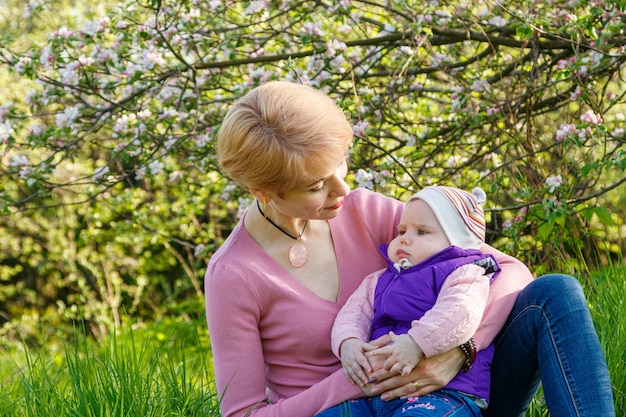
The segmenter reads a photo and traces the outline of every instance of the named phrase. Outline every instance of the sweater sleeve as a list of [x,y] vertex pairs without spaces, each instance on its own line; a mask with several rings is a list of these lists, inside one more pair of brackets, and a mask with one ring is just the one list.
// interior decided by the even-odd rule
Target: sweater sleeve
[[484,253],[493,255],[496,260],[500,268],[499,276],[490,284],[489,295],[485,311],[479,327],[474,337],[478,350],[484,349],[492,342],[498,333],[503,327],[512,309],[518,294],[524,287],[534,279],[529,269],[521,261],[498,250],[486,244],[479,249]]
[[349,383],[340,369],[292,397],[279,399],[269,398],[266,389],[266,373],[262,340],[258,325],[263,309],[253,285],[246,284],[246,277],[240,276],[222,266],[210,265],[205,279],[207,314],[207,319],[211,341],[217,390],[220,397],[220,407],[223,417],[291,417],[295,416],[310,417],[320,411],[346,400],[362,396],[361,390],[356,386]]
[[467,264],[458,268],[447,277],[438,295],[434,306],[419,319],[414,321],[408,333],[417,343],[427,357],[443,353],[457,347],[471,338],[475,333],[480,323],[487,301],[489,290],[489,277],[484,274],[484,269],[474,264]]
[[375,290],[376,284],[382,271],[378,271],[366,277],[358,288],[348,299],[346,303],[339,312],[335,321],[332,332],[331,345],[333,353],[339,358],[340,356],[340,346],[343,341],[349,338],[356,338],[363,341],[367,341],[371,332],[371,324],[374,311],[373,307]]

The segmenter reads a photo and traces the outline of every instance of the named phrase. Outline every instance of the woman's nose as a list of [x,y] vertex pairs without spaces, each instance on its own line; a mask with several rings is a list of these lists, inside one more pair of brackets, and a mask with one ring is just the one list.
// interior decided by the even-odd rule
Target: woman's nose
[[346,196],[350,191],[350,189],[348,185],[344,180],[344,178],[338,175],[335,175],[332,180],[332,188],[331,192],[338,196]]

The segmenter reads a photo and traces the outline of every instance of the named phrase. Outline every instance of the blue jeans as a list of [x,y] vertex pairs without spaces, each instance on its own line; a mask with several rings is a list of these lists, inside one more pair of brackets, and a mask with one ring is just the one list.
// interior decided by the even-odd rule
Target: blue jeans
[[615,417],[612,391],[607,364],[596,333],[581,285],[575,278],[564,275],[547,275],[534,280],[518,295],[514,308],[502,330],[495,341],[495,354],[492,365],[491,399],[484,416],[523,416],[536,392],[541,381],[547,406],[552,417],[572,417],[576,416]]
[[379,396],[347,401],[315,415],[314,417],[410,417],[427,416],[432,417],[436,416],[463,417],[481,417],[480,409],[473,400],[457,391],[442,389],[425,396],[387,401],[382,401]]

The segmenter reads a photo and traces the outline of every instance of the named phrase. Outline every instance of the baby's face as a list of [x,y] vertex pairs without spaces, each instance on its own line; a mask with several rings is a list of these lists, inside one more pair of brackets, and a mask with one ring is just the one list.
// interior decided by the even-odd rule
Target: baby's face
[[399,262],[401,258],[406,258],[414,265],[423,261],[438,252],[451,245],[441,226],[430,206],[420,199],[409,201],[405,207],[400,219],[398,226],[398,234],[390,243],[388,249],[388,256],[394,263]]

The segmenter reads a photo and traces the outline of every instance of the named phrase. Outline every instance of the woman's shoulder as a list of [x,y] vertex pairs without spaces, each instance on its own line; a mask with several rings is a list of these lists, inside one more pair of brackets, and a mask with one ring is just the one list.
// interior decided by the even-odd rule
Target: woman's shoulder
[[397,200],[363,188],[357,188],[349,193],[345,198],[341,214],[329,221],[335,236],[342,235],[350,236],[350,240],[346,244],[353,243],[356,239],[360,239],[363,246],[368,242],[372,243],[372,253],[378,253],[378,245],[389,241],[394,236],[404,204]]
[[[263,267],[267,262],[268,257],[265,254],[249,235],[243,225],[243,217],[235,226],[232,231],[219,248],[210,256],[206,273],[205,279],[209,279],[214,276],[220,276],[220,279],[240,279]],[[251,266],[256,264],[256,268]]]
[[365,210],[369,213],[373,213],[374,210],[381,211],[392,211],[401,210],[404,204],[398,200],[370,190],[365,188],[356,188],[351,191],[345,199],[345,204],[347,208],[358,211],[361,210]]
[[243,227],[235,227],[222,246],[210,257],[204,277],[204,286],[207,298],[216,302],[216,297],[222,302],[233,298],[246,299],[250,302],[255,300],[255,305],[259,303],[260,296],[265,281],[260,278],[264,269],[269,267],[263,254],[254,248],[255,243],[249,236]]

